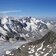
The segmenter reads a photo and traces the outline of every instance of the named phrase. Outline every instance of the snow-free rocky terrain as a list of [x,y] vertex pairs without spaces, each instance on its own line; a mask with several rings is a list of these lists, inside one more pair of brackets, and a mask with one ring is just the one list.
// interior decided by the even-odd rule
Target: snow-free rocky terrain
[[56,56],[56,33],[52,31],[49,31],[44,37],[38,40],[28,43],[23,45],[19,48],[15,50],[10,51],[12,52],[8,51],[6,52],[9,53],[4,56]]
[[[56,21],[50,20],[42,20],[37,18],[31,17],[17,17],[19,18],[15,17],[10,17],[6,16],[4,17],[0,17],[0,56],[3,56],[1,55],[5,54],[6,51],[6,54],[10,53],[10,51],[8,51],[13,49],[14,50],[21,46],[21,45],[31,42],[41,39],[50,31],[56,32]],[[46,38],[47,38],[47,37],[46,36]],[[45,42],[45,41],[44,40],[44,42]],[[41,44],[42,46],[42,43]],[[26,48],[26,50],[27,50],[27,49]]]

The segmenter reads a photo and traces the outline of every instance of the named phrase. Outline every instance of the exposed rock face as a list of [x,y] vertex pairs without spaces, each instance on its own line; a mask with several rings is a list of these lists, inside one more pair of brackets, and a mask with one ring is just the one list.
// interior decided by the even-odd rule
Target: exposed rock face
[[14,50],[10,53],[15,55],[10,55],[10,54],[6,56],[56,56],[56,33],[52,31],[49,31],[42,39],[34,41],[35,42],[31,42],[27,44],[23,45],[19,48],[16,50]]

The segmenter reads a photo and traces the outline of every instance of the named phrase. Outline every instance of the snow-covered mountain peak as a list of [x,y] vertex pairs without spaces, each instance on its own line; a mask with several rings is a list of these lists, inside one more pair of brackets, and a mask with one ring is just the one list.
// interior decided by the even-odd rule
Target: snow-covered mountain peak
[[[33,36],[37,38],[40,36],[40,37],[45,35],[47,33],[48,29],[53,28],[54,24],[53,26],[50,22],[46,22],[40,19],[38,19],[31,17],[19,18],[17,19],[13,17],[2,17],[1,21],[0,24],[1,22],[0,28],[3,30],[0,31],[0,34],[4,35],[6,37],[7,35],[7,37],[10,36],[9,38],[17,36],[15,37],[21,37],[21,33],[22,34],[26,36],[27,33],[29,36],[29,37],[33,37]],[[26,37],[23,38],[28,39]],[[3,33],[4,32],[5,32],[5,34]],[[3,31],[2,33],[1,31],[2,31]],[[13,18],[14,18],[14,19],[13,20]],[[53,23],[53,22],[52,21],[52,23]]]
[[7,17],[3,17],[1,21],[1,24],[7,24],[8,22],[8,17],[6,16]]

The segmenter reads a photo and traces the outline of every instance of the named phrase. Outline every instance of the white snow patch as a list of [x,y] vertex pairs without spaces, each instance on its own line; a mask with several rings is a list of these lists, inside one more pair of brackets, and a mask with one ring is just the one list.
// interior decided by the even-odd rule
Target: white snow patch
[[6,25],[4,25],[4,28],[9,31],[10,31]]
[[45,48],[43,48],[43,51],[45,51]]
[[12,52],[10,51],[6,51],[6,54],[10,54]]
[[0,27],[0,33],[4,34],[2,35],[7,35],[7,32],[5,30],[4,31],[2,27]]
[[3,24],[7,24],[8,23],[8,19],[7,18],[9,17],[4,17],[1,22]]
[[50,53],[46,53],[46,54],[43,55],[46,56]]
[[40,32],[42,32],[42,29],[40,29]]
[[49,45],[46,46],[49,47]]
[[49,54],[52,50],[51,48],[49,51]]
[[15,54],[8,54],[13,56]]
[[16,46],[14,47],[17,49],[20,47]]
[[40,53],[39,55],[36,51],[35,56],[40,56]]
[[30,54],[33,52],[29,51],[27,52]]
[[51,48],[48,53],[44,54],[44,56],[47,56],[52,50]]
[[25,37],[25,34],[21,33],[23,34],[20,34],[21,37]]
[[44,54],[44,52],[40,51],[38,51],[42,54]]
[[31,48],[29,52],[28,50],[28,53],[34,53],[35,52],[33,47],[32,50]]
[[25,47],[24,44],[23,47]]
[[28,49],[30,50],[32,48],[29,47]]
[[26,37],[29,37],[29,34],[26,34]]
[[38,51],[42,49],[43,47],[44,40],[41,44],[41,46],[36,50]]

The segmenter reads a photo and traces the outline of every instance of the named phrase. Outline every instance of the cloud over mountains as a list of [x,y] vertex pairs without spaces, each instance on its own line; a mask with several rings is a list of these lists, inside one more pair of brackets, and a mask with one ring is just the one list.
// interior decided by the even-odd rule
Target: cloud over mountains
[[10,13],[21,12],[23,10],[9,10],[5,11],[0,11],[0,13]]

